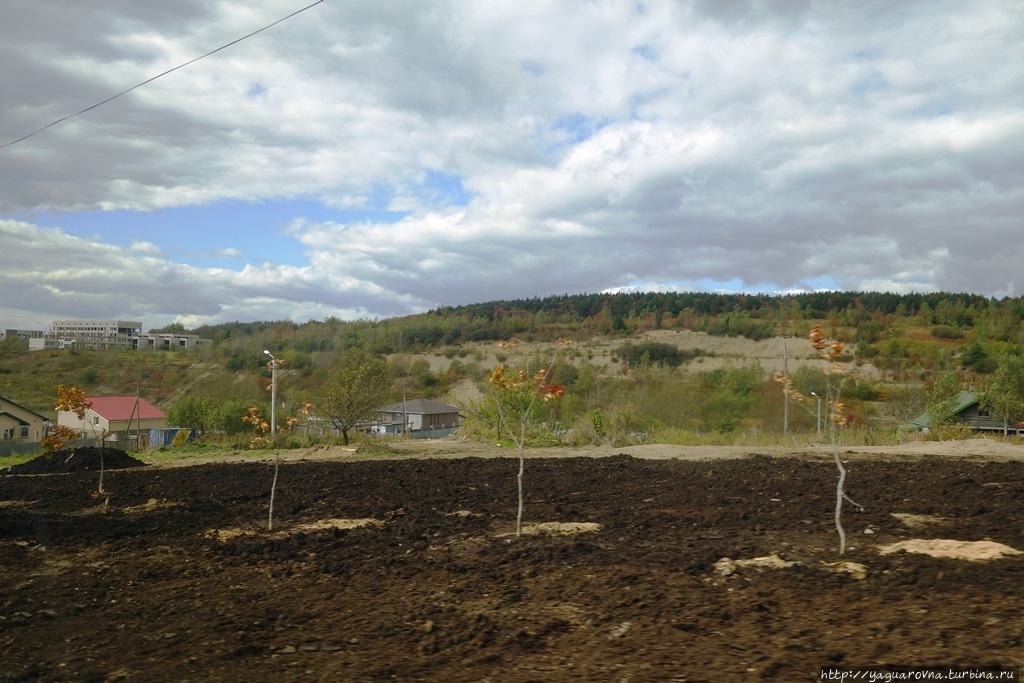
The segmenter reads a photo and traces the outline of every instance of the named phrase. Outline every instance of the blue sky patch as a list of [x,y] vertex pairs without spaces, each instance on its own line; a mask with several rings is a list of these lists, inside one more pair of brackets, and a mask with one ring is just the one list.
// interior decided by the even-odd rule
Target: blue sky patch
[[645,60],[656,63],[659,56],[656,50],[651,46],[644,44],[632,48],[631,52]]
[[446,173],[433,169],[426,169],[426,177],[419,189],[420,198],[429,208],[438,209],[450,206],[467,206],[473,197],[473,194],[465,190],[460,176]]
[[149,242],[157,246],[170,261],[202,267],[242,268],[246,263],[263,262],[300,266],[308,264],[303,245],[285,232],[286,226],[298,218],[315,223],[331,221],[337,223],[396,223],[408,214],[402,212],[373,209],[334,209],[310,199],[255,202],[226,201],[207,206],[170,208],[151,212],[125,210],[58,213],[50,212],[21,212],[7,217],[45,227],[58,228],[67,234],[85,239],[97,238],[114,246],[128,247],[134,242]]
[[578,112],[574,112],[564,116],[556,121],[553,126],[554,130],[559,131],[563,131],[567,134],[569,144],[577,144],[590,138],[604,127],[608,122],[605,120],[598,120],[592,119]]

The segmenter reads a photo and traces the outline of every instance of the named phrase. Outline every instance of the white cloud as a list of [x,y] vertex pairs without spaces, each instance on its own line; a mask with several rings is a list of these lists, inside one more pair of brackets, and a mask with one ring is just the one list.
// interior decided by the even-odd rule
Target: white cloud
[[[1012,1],[853,4],[627,1],[574,4],[534,1],[481,3],[323,3],[287,22],[0,152],[0,216],[6,251],[17,255],[5,284],[25,293],[0,316],[19,320],[84,314],[171,317],[194,322],[255,318],[398,315],[442,304],[567,292],[730,283],[742,288],[799,288],[824,279],[845,288],[908,291],[946,289],[996,295],[1014,291],[1024,249],[1016,245],[1024,202],[1024,73],[1024,11]],[[113,0],[84,4],[58,0],[27,5],[0,28],[1,75],[0,134],[7,141],[238,37],[303,6],[286,0],[182,2],[171,8]],[[179,253],[242,261],[250,245],[223,242],[220,251],[197,251],[173,230],[141,233],[128,242],[43,229],[26,216],[41,210],[76,213],[86,209],[150,211],[291,198],[300,212],[276,231],[252,237],[305,251],[305,263],[263,262],[199,269],[174,262]],[[387,209],[408,214],[394,224],[331,218],[330,209]],[[460,191],[426,187],[431,172],[461,183]],[[324,211],[307,213],[301,202],[319,202]]]

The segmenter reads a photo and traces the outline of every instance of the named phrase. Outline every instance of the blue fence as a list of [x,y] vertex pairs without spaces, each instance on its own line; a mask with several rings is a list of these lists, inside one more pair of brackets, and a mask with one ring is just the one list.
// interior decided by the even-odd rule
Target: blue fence
[[154,449],[182,445],[195,439],[196,435],[196,430],[185,428],[159,428],[149,430],[149,440],[148,449]]

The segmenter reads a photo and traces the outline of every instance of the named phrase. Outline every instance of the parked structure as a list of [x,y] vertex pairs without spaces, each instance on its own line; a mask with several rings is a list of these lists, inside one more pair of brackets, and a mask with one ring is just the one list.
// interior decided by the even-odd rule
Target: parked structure
[[0,433],[3,437],[0,441],[0,455],[6,455],[16,451],[23,451],[39,445],[46,432],[46,428],[49,422],[44,416],[3,397],[0,397]]
[[385,406],[378,409],[379,417],[371,426],[371,434],[396,436],[405,433],[421,433],[416,436],[425,436],[422,432],[429,432],[428,436],[443,436],[456,430],[461,424],[459,409],[453,406],[425,399],[418,398]]
[[165,413],[145,400],[133,395],[127,396],[105,396],[85,397],[92,404],[81,421],[74,412],[60,411],[57,415],[57,424],[68,427],[78,432],[82,438],[94,438],[107,433],[106,442],[127,442],[137,440],[140,435],[148,435],[149,430],[167,427]]

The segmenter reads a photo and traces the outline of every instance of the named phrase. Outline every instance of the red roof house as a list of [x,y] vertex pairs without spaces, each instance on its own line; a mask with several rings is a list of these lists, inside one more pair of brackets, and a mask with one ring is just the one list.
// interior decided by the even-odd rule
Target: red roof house
[[76,430],[85,438],[98,438],[104,434],[117,435],[112,440],[127,438],[130,433],[136,434],[150,429],[166,427],[166,415],[155,406],[137,396],[128,396],[96,396],[86,397],[87,402],[92,404],[81,421],[74,412],[62,411],[57,413],[57,424]]

